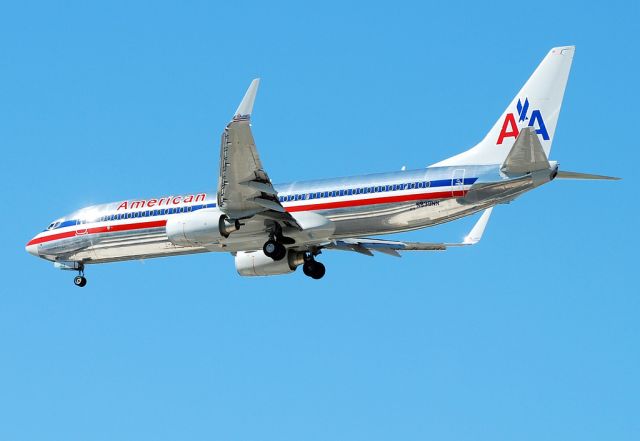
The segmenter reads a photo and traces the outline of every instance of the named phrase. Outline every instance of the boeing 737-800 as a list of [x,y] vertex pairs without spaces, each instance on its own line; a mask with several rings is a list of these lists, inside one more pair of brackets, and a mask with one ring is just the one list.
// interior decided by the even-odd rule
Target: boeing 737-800
[[[261,163],[251,130],[250,120],[259,81],[253,80],[235,113],[222,134],[217,194],[201,193],[130,200],[88,207],[58,219],[28,242],[26,249],[29,253],[53,262],[57,268],[78,271],[73,283],[80,286],[86,285],[85,265],[214,251],[232,253],[238,273],[244,276],[263,276],[290,273],[302,265],[304,274],[315,279],[323,278],[326,267],[315,259],[324,250],[345,250],[371,255],[375,252],[398,256],[401,251],[422,250],[429,251],[474,244],[480,240],[494,205],[512,201],[524,193],[558,178],[581,179],[617,179],[602,176],[560,171],[557,162],[548,160],[575,48],[570,46],[552,48],[482,141],[467,151],[422,169],[274,185]],[[396,241],[368,237],[424,228],[485,211],[462,243],[425,243]]]

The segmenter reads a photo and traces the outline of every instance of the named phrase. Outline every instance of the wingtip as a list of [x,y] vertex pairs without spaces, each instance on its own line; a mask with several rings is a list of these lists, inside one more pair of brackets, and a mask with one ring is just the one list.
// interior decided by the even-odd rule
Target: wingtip
[[260,81],[260,78],[253,79],[246,92],[243,98],[234,115],[234,119],[242,117],[247,117],[247,118],[251,116],[256,96]]

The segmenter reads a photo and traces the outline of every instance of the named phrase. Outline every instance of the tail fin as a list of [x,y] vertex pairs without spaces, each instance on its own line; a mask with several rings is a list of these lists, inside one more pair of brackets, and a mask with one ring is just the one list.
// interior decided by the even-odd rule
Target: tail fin
[[482,164],[501,164],[505,160],[518,136],[521,129],[525,127],[534,127],[545,153],[549,156],[564,94],[575,50],[574,46],[552,48],[482,141],[469,150],[433,165],[434,166],[444,166]]

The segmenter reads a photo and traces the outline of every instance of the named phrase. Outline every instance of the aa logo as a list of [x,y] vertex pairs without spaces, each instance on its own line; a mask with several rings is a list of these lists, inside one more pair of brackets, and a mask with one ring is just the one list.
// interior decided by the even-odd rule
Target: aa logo
[[[543,140],[550,140],[540,109],[532,110],[530,117],[527,116],[529,108],[529,101],[526,97],[523,104],[519,98],[516,107],[519,123],[529,120],[528,121],[528,127],[537,127],[536,132],[537,134],[542,135]],[[517,137],[519,133],[518,124],[513,113],[508,113],[505,117],[497,142],[497,145],[503,144],[504,138]]]

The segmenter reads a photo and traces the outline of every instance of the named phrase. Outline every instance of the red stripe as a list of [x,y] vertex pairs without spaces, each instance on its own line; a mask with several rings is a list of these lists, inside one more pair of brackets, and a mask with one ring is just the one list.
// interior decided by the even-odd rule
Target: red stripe
[[76,230],[44,236],[32,239],[27,245],[28,246],[60,239],[78,236],[84,236],[90,234],[94,234],[108,232],[112,232],[136,230],[142,229],[162,227],[166,226],[166,220],[161,220],[157,221],[153,221],[125,224],[121,224],[111,225],[110,227],[104,226],[89,228],[78,234]]
[[[382,204],[411,201],[415,200],[442,199],[453,197],[463,197],[468,191],[445,191],[441,192],[437,192],[413,194],[341,201],[293,206],[285,208],[287,212],[309,211],[370,205]],[[166,220],[161,220],[126,224],[120,224],[112,225],[108,228],[105,226],[90,228],[84,232],[79,234],[74,230],[40,237],[32,239],[27,245],[28,246],[60,239],[91,234],[110,232],[126,231],[162,227],[166,226]]]
[[436,199],[440,199],[454,197],[461,197],[465,195],[466,191],[450,191],[424,193],[382,197],[344,201],[340,201],[324,203],[293,206],[285,208],[287,212],[291,212],[340,208],[368,205],[382,204],[417,200]]

